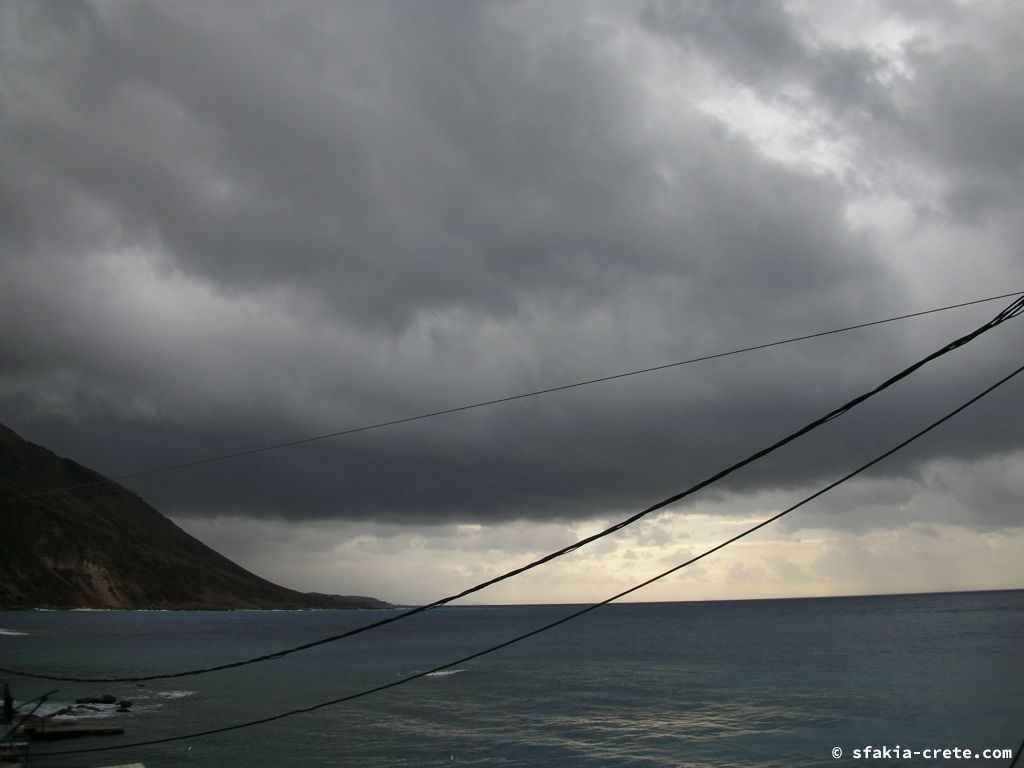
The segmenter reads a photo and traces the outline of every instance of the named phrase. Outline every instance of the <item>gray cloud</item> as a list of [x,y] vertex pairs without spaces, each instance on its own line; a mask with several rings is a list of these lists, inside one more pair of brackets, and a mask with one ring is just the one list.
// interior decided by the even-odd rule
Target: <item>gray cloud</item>
[[685,3],[649,3],[639,17],[653,33],[667,38],[684,49],[714,60],[725,72],[743,83],[777,96],[791,86],[805,86],[834,112],[845,117],[854,117],[861,113],[889,117],[892,113],[891,95],[887,94],[879,76],[883,65],[867,50],[822,43],[801,27],[801,19],[781,2],[766,2],[753,5],[733,0],[722,2],[697,2]]
[[[1019,225],[1020,101],[1011,98],[1019,52],[1001,35],[993,55],[979,56],[981,35],[1018,12],[996,8],[961,40],[906,44],[912,77],[892,77],[879,53],[818,38],[797,13],[773,4],[303,4],[288,13],[224,4],[12,4],[1,10],[0,112],[0,320],[7,329],[0,380],[0,419],[37,441],[112,474],[392,418],[1001,291],[1022,276],[1020,253],[1004,253]],[[841,337],[140,481],[133,486],[165,511],[197,517],[216,514],[427,522],[586,518],[648,503],[678,490],[809,420],[995,313],[992,305],[957,316]],[[976,258],[978,284],[908,269],[898,238],[851,224],[850,207],[865,186],[775,159],[702,109],[697,94],[719,88],[718,79],[736,81],[792,108],[786,88],[801,85],[805,102],[827,116],[819,127],[848,143],[887,195],[897,186],[888,171],[909,165],[943,179],[946,205],[914,225],[989,243]],[[976,391],[1005,367],[1006,333],[944,361],[882,403],[732,481],[731,492],[807,487],[870,455]],[[1004,400],[965,419],[957,438],[938,439],[881,472],[917,483],[933,461],[977,461],[1021,446]],[[661,81],[651,60],[669,63],[680,88]],[[931,201],[900,192],[916,211]],[[1004,217],[988,230],[984,212]]]
[[861,4],[857,9],[864,15],[876,15],[878,22],[898,22],[914,30],[899,46],[898,64],[882,55],[870,41],[859,41],[862,47],[821,37],[799,12],[777,1],[752,5],[733,1],[695,3],[649,3],[640,15],[647,28],[682,49],[713,61],[726,75],[756,90],[763,99],[793,101],[797,108],[825,107],[830,117],[825,129],[843,133],[862,144],[868,161],[905,175],[909,167],[939,178],[944,213],[969,219],[1018,205],[1024,196],[1021,169],[1024,157],[1024,103],[1017,95],[1016,75],[1024,63],[1016,30],[1024,20],[1024,11],[1014,3],[976,4]]

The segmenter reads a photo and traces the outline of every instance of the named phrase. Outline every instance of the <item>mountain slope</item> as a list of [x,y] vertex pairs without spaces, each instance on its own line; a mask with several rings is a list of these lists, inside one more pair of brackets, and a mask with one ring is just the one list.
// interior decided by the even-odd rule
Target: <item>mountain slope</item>
[[105,479],[97,473],[23,439],[0,424],[0,607],[233,609],[238,608],[363,608],[388,606],[376,599],[300,593],[274,584],[247,571],[194,538],[122,486],[112,483],[25,499],[9,500],[39,491],[93,482]]

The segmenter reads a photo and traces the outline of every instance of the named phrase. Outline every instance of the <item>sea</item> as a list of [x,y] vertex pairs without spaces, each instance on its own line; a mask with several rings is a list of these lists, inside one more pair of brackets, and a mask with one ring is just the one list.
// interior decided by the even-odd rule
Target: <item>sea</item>
[[[157,767],[482,766],[634,766],[641,767],[1010,765],[1012,759],[985,750],[1015,751],[1024,737],[1024,591],[770,600],[614,604],[478,659],[359,699],[208,737],[188,734],[274,716],[401,680],[504,641],[577,610],[566,605],[456,606],[437,609],[360,635],[272,661],[205,675],[135,684],[75,684],[7,676],[17,704],[52,691],[39,712],[55,711],[82,697],[106,694],[133,701],[129,713],[117,714],[109,704],[89,713],[90,721],[121,724],[126,734],[36,744],[29,752],[28,766],[83,768],[137,763]],[[209,666],[268,653],[376,621],[387,611],[244,611],[224,612],[0,611],[0,665],[60,675],[132,676]],[[131,746],[139,742],[184,735],[188,738],[147,746]],[[45,756],[49,752],[86,749],[105,751]]]

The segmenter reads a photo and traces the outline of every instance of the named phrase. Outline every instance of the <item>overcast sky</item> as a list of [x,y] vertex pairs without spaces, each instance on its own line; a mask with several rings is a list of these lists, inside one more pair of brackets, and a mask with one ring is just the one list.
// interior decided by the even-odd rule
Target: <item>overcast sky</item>
[[[0,420],[29,439],[107,474],[123,474],[1024,289],[1024,5],[1017,2],[657,2],[153,2],[25,2],[0,5]],[[571,541],[682,489],[790,432],[997,314],[1003,301],[133,481],[128,485],[192,533],[259,574],[294,587],[410,602],[434,599]],[[635,597],[654,600],[1024,587],[1024,437],[1017,381],[890,461],[753,538]],[[555,564],[477,596],[477,602],[599,600],[796,501],[936,419],[1021,363],[1021,319],[934,363],[887,394],[698,496]]]

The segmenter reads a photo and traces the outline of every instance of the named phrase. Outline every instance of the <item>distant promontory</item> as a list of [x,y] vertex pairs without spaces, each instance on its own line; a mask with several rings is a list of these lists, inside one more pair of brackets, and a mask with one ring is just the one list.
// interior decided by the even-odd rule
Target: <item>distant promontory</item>
[[[194,538],[126,488],[73,461],[27,441],[8,428],[0,424],[0,608],[219,609],[382,608],[390,605],[375,598],[304,593],[279,586],[251,573]],[[54,489],[97,483],[76,490],[34,495]]]

